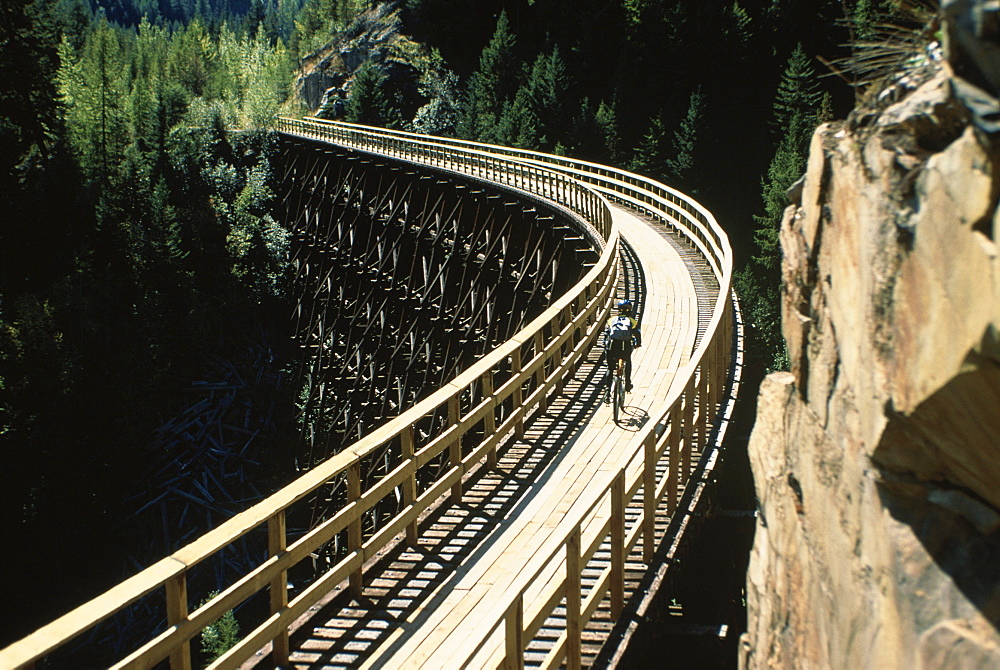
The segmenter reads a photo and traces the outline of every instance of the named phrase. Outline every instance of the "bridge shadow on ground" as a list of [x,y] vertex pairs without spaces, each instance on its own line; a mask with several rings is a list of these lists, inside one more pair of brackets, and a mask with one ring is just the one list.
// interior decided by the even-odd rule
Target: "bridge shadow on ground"
[[[563,393],[551,399],[548,410],[537,415],[522,440],[509,439],[499,458],[498,467],[490,471],[484,464],[467,476],[461,504],[443,504],[421,522],[421,531],[416,548],[399,543],[365,573],[376,576],[366,580],[361,599],[353,598],[343,584],[291,635],[293,668],[345,668],[361,666],[400,626],[414,627],[448,596],[451,587],[469,571],[476,557],[488,551],[500,533],[541,491],[573,441],[578,438],[602,401],[604,372],[600,348],[594,347],[573,378],[567,380]],[[258,656],[259,667],[274,667]]]

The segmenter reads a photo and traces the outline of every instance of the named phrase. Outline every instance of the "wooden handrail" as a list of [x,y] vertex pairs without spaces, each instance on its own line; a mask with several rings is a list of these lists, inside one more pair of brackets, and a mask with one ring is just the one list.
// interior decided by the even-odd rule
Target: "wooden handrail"
[[[552,170],[478,152],[460,156],[466,173],[521,191],[538,190],[573,217],[602,250],[599,261],[575,286],[508,341],[487,354],[432,395],[246,511],[242,512],[178,551],[29,636],[0,651],[0,667],[25,668],[146,595],[162,590],[167,603],[168,628],[113,667],[146,669],[168,658],[172,668],[190,668],[190,640],[224,613],[266,588],[271,588],[272,616],[214,663],[212,667],[236,667],[265,644],[274,642],[275,654],[288,656],[287,627],[340,581],[348,578],[353,588],[360,588],[362,565],[406,529],[414,529],[420,515],[443,494],[458,487],[464,474],[481,461],[495,459],[496,448],[509,434],[522,432],[524,421],[578,365],[600,333],[617,281],[618,234],[604,196]],[[269,558],[203,606],[188,613],[186,572],[253,530],[267,526]],[[288,510],[323,486],[346,475],[348,504],[288,546],[285,523]],[[349,551],[341,561],[294,599],[287,600],[287,571],[346,529]],[[403,508],[385,527],[366,540],[360,534],[360,519],[399,485],[411,493]],[[355,475],[363,460],[398,442],[400,465],[365,491]],[[420,467],[446,450],[454,454],[447,469],[422,492],[410,485]],[[446,407],[449,424],[422,445],[413,445],[414,428],[423,418],[438,412]],[[450,448],[481,421],[495,426],[465,457]],[[432,146],[412,146],[425,164],[454,169],[454,163]],[[282,131],[312,137],[310,127],[285,119]],[[481,398],[462,414],[460,397],[478,387]],[[508,397],[518,403],[508,415],[496,415]],[[493,390],[494,374],[508,370],[509,378]],[[371,135],[360,139],[366,150],[379,149]],[[402,154],[399,145],[384,154]]]

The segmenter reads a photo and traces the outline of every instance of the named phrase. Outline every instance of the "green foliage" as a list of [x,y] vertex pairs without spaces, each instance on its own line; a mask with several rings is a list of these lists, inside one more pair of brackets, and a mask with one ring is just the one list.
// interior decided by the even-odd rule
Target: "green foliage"
[[855,0],[854,6],[850,14],[850,18],[854,31],[855,39],[868,40],[875,36],[875,28],[878,18],[878,0]]
[[[466,93],[458,127],[459,136],[465,139],[490,141],[496,136],[496,127],[505,106],[511,103],[518,88],[518,67],[514,51],[516,43],[506,12],[501,12],[493,36],[481,53],[478,70],[471,76]],[[512,118],[521,112],[527,101],[522,101],[512,113]]]
[[690,96],[687,112],[680,125],[674,133],[672,141],[673,156],[666,161],[666,176],[668,181],[687,190],[692,194],[696,194],[697,190],[691,182],[694,160],[695,147],[704,107],[704,97],[700,85]]
[[774,104],[774,115],[771,125],[772,131],[782,137],[782,141],[798,152],[806,148],[812,132],[816,125],[818,111],[822,98],[816,72],[802,46],[798,44],[789,58],[778,87]]
[[569,100],[570,82],[565,62],[556,46],[550,53],[539,55],[532,66],[530,76],[524,87],[526,104],[535,120],[535,131],[537,135],[537,148],[547,151],[559,144],[569,141],[568,132],[570,124],[566,121],[571,118]]
[[735,32],[738,37],[740,42],[745,46],[749,44],[752,36],[752,18],[746,9],[740,5],[739,0],[734,0],[730,10],[733,23],[735,27]]
[[125,104],[128,99],[129,83],[126,78],[128,60],[120,42],[120,32],[102,20],[89,34],[79,58],[73,58],[68,42],[64,40],[59,51],[61,66],[58,77],[59,89],[66,112],[66,121],[70,140],[84,174],[93,183],[104,189],[113,177],[113,167],[123,160],[128,135]]
[[455,131],[460,110],[459,87],[459,80],[456,74],[446,68],[443,58],[437,50],[432,50],[430,56],[422,69],[417,91],[426,98],[426,103],[419,108],[411,124],[411,129],[415,132],[447,136],[452,135]]
[[540,140],[540,122],[534,109],[528,87],[523,87],[518,90],[513,99],[507,102],[497,123],[487,131],[484,127],[483,134],[479,137],[480,141],[529,149],[536,149]]
[[369,7],[369,0],[306,0],[294,20],[294,35],[291,40],[296,44],[295,57],[301,57],[312,52],[326,44],[336,32],[344,30],[356,16]]
[[[3,358],[0,422],[4,458],[3,487],[10,503],[3,509],[3,525],[14,541],[32,543],[34,529],[58,528],[67,505],[97,515],[107,515],[131,480],[138,445],[149,436],[173,391],[201,373],[201,360],[243,334],[266,306],[278,298],[287,262],[287,236],[271,217],[273,135],[263,131],[287,96],[289,79],[284,44],[219,26],[214,33],[200,20],[172,30],[145,20],[129,31],[99,19],[82,34],[56,37],[55,18],[32,16],[36,29],[23,22],[18,49],[34,55],[32,68],[4,49],[0,63],[5,84],[0,137],[3,141],[2,297],[0,301],[0,354]],[[18,81],[14,67],[36,76],[35,81]],[[10,18],[28,16],[24,3]]]
[[346,120],[353,123],[394,128],[399,128],[402,124],[402,116],[396,94],[387,77],[380,67],[372,61],[366,61],[354,74],[346,106]]
[[658,116],[651,119],[649,127],[640,144],[635,150],[634,154],[629,166],[630,170],[657,180],[663,180],[668,151],[666,145],[667,134],[663,120]]
[[601,131],[604,144],[605,154],[613,164],[619,163],[621,159],[621,140],[618,125],[617,116],[614,105],[603,101],[599,105],[595,115],[595,121]]
[[[216,660],[240,641],[240,629],[239,624],[232,610],[228,610],[220,618],[203,629],[200,636],[202,652],[207,655],[209,663]],[[216,591],[210,594],[202,601],[199,607],[203,606],[220,594]]]
[[813,131],[829,112],[829,100],[818,88],[816,76],[800,44],[788,60],[775,97],[772,128],[783,133],[761,185],[764,215],[755,215],[754,243],[756,250],[750,263],[739,276],[739,289],[748,307],[751,322],[757,331],[763,355],[772,369],[787,369],[787,355],[781,333],[780,309],[781,255],[779,236],[781,221],[788,203],[786,193],[805,170],[809,142]]

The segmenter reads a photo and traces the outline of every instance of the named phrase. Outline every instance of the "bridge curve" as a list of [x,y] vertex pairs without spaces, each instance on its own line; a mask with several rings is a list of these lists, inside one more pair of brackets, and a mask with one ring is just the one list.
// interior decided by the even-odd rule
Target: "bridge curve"
[[[486,355],[437,392],[265,500],[139,574],[0,653],[3,666],[24,667],[143,597],[161,598],[166,606],[167,628],[115,667],[149,667],[169,657],[171,667],[191,667],[190,640],[227,610],[266,592],[270,615],[211,667],[238,667],[267,647],[275,664],[310,663],[290,637],[342,581],[350,599],[363,596],[366,576],[384,552],[417,544],[422,525],[445,498],[460,506],[472,475],[499,466],[504,455],[542,416],[554,413],[575,422],[571,410],[554,406],[583,392],[573,377],[582,375],[596,389],[595,347],[623,273],[619,253],[625,239],[639,253],[652,305],[671,305],[661,320],[650,308],[642,320],[648,334],[656,334],[636,356],[638,406],[645,412],[628,430],[612,431],[610,421],[593,411],[591,436],[571,438],[580,449],[551,470],[548,481],[577,477],[549,507],[534,503],[535,515],[518,514],[522,527],[495,534],[483,556],[496,555],[504,532],[513,550],[524,527],[541,520],[539,539],[518,567],[500,569],[511,579],[484,593],[483,569],[468,569],[464,576],[475,581],[437,598],[466,613],[459,624],[443,615],[422,612],[376,645],[358,663],[440,667],[466,664],[523,667],[525,647],[559,607],[565,630],[550,644],[546,663],[578,668],[582,659],[581,632],[604,601],[612,619],[621,612],[627,595],[625,567],[634,546],[648,565],[663,534],[661,508],[669,515],[677,509],[680,494],[689,492],[694,459],[722,440],[738,378],[733,368],[735,300],[731,290],[732,255],[727,238],[710,213],[693,200],[658,183],[608,167],[538,153],[317,120],[280,119],[279,131],[487,181],[551,201],[576,216],[602,250],[599,260],[573,288],[513,338]],[[265,534],[268,557],[216,597],[192,611],[187,599],[188,572],[238,539],[255,532]],[[341,482],[345,501],[338,513],[317,523],[302,536],[290,537],[286,523],[288,510],[333,482]],[[343,535],[347,555],[310,586],[291,597],[288,571],[322,546]],[[361,465],[387,444],[399,454],[399,464],[372,487],[361,489]],[[383,497],[400,496],[402,510],[375,533],[365,533],[365,519]],[[448,464],[432,481],[417,475],[435,458]],[[597,554],[607,554],[597,577],[583,576]],[[441,416],[438,428],[422,431],[421,420]],[[699,296],[694,283],[707,280],[713,289]]]

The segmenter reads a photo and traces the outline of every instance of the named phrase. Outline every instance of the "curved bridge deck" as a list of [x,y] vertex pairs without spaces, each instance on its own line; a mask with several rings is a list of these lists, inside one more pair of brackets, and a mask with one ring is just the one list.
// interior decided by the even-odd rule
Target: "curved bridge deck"
[[[510,440],[500,455],[497,467],[473,473],[460,503],[446,503],[429,518],[415,546],[398,545],[368,569],[362,597],[356,599],[342,583],[317,611],[302,619],[292,636],[291,666],[299,668],[381,667],[402,668],[496,667],[503,662],[503,636],[497,634],[472,658],[468,641],[479,637],[478,629],[503,616],[503,595],[550,539],[550,533],[598,475],[622,464],[635,431],[649,419],[648,411],[691,355],[699,333],[699,316],[713,303],[719,289],[708,271],[700,272],[692,260],[693,253],[663,228],[620,206],[612,213],[633,256],[623,292],[640,301],[643,344],[633,355],[633,391],[627,398],[625,417],[619,426],[612,421],[610,406],[603,402],[605,369],[597,346],[564,391],[530,427],[523,438]],[[614,625],[607,601],[584,632],[584,665],[591,664]],[[526,663],[539,662],[556,643],[567,622],[556,615],[527,646]],[[638,550],[629,558],[630,574],[626,581],[627,599],[647,566]],[[607,548],[592,557],[595,573],[609,562]],[[547,584],[541,582],[530,598],[541,598]],[[553,564],[548,570],[561,574],[564,566]]]

